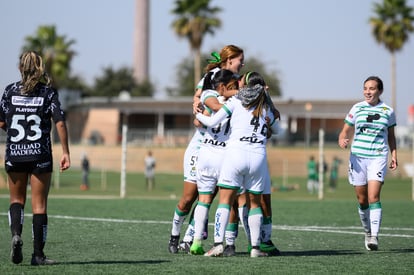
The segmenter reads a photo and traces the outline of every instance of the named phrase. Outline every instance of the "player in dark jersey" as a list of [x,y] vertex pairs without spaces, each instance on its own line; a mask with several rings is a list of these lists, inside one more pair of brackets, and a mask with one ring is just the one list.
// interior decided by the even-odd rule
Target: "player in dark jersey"
[[23,242],[21,238],[23,226],[24,209],[28,182],[31,186],[33,218],[32,222],[33,244],[34,249],[31,261],[31,265],[44,265],[56,263],[46,257],[43,251],[46,240],[48,219],[47,214],[47,200],[53,167],[52,150],[50,133],[53,119],[62,147],[62,156],[60,162],[60,170],[64,171],[70,167],[70,159],[66,124],[64,114],[60,107],[57,91],[49,85],[50,79],[44,71],[44,67],[42,59],[36,52],[30,51],[22,54],[20,58],[19,68],[22,80],[7,86],[3,94],[0,104],[0,127],[6,131],[7,135],[5,158],[5,168],[8,175],[8,181],[10,194],[9,222],[12,235],[11,250],[11,261],[17,265],[23,261],[22,248]]

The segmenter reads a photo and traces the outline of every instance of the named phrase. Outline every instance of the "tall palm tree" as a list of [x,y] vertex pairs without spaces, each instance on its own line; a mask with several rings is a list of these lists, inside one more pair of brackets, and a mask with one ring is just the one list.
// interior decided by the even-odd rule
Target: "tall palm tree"
[[177,17],[171,25],[179,37],[187,38],[190,44],[190,47],[194,55],[194,82],[197,83],[201,76],[201,47],[205,34],[214,34],[214,31],[221,26],[221,20],[214,16],[222,10],[218,7],[210,7],[210,0],[175,0],[175,7],[172,11]]
[[391,79],[392,83],[391,100],[392,107],[396,110],[396,62],[395,53],[403,48],[403,46],[408,40],[410,32],[414,31],[413,23],[414,19],[412,12],[413,8],[406,5],[406,0],[383,0],[382,4],[378,3],[374,3],[374,10],[376,14],[376,17],[371,17],[369,21],[372,27],[372,32],[377,42],[384,45],[387,50],[391,53]]
[[34,36],[27,36],[25,39],[25,43],[22,49],[24,51],[33,50],[39,53],[44,60],[46,72],[50,75],[53,81],[53,85],[57,88],[69,78],[70,70],[70,66],[72,59],[75,54],[71,47],[75,42],[75,40],[67,40],[66,36],[62,36],[57,34],[55,26],[51,25],[42,25],[44,26],[39,26]]

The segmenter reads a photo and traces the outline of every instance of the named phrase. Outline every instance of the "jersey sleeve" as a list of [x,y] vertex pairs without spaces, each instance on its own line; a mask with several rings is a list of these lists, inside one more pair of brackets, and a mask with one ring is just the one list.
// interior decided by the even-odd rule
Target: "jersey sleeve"
[[196,114],[196,118],[204,125],[208,127],[213,127],[220,123],[223,119],[227,117],[228,115],[226,111],[223,106],[219,111],[211,116],[206,116],[200,113],[198,113]]
[[344,120],[344,122],[351,126],[354,126],[355,124],[356,113],[357,109],[356,105],[354,105],[351,109],[346,116]]
[[61,104],[59,100],[57,91],[53,89],[52,91],[51,102],[50,106],[53,120],[56,123],[60,121],[65,121],[65,116],[64,112],[61,108]]

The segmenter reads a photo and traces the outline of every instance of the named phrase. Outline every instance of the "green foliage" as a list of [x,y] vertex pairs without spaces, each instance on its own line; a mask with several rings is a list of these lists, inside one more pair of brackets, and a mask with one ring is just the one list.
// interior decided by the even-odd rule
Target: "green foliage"
[[25,37],[25,43],[22,48],[22,52],[30,50],[38,52],[42,57],[45,64],[45,70],[52,77],[53,85],[57,88],[67,88],[63,84],[70,82],[69,80],[71,62],[75,54],[75,50],[72,50],[72,46],[76,41],[72,39],[68,40],[66,36],[58,34],[54,25],[43,25],[38,27],[36,33],[32,36]]
[[408,40],[410,33],[414,31],[414,25],[413,27],[414,17],[412,13],[413,9],[412,7],[407,6],[406,0],[383,0],[383,3],[374,3],[374,10],[377,17],[371,17],[369,21],[372,27],[373,34],[377,42],[384,45],[387,50],[392,53],[401,50],[403,46]]
[[215,17],[216,14],[222,10],[218,7],[210,7],[210,0],[201,0],[197,1],[189,0],[175,0],[175,7],[171,12],[178,17],[173,21],[172,26],[178,36],[187,38],[192,49],[198,49],[201,47],[203,38],[206,34],[214,34],[215,29],[221,27],[221,20]]
[[152,96],[154,91],[154,87],[149,81],[145,81],[141,83],[136,83],[133,74],[133,69],[126,67],[122,67],[116,71],[111,67],[107,67],[103,69],[103,75],[95,79],[95,84],[93,89],[91,95],[95,96],[99,96],[114,97],[118,96],[121,91],[126,91],[130,92],[131,96]]
[[171,12],[178,17],[172,22],[172,26],[177,35],[187,39],[194,54],[194,77],[192,82],[194,87],[201,76],[201,53],[200,51],[204,36],[208,34],[214,35],[215,29],[221,28],[221,20],[214,16],[222,10],[218,7],[210,7],[210,0],[201,0],[197,1],[189,0],[175,0],[175,7]]
[[254,71],[260,73],[263,77],[266,83],[269,87],[269,89],[271,96],[281,96],[282,94],[281,88],[280,85],[280,79],[277,72],[268,68],[265,63],[255,57],[251,57],[246,59],[245,64],[241,71],[241,75],[249,71]]

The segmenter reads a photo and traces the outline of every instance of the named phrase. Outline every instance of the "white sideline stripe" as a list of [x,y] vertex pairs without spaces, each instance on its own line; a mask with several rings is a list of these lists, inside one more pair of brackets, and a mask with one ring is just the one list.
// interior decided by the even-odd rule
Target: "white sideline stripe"
[[[319,232],[335,233],[346,234],[353,234],[360,235],[364,234],[359,227],[354,226],[344,227],[320,226],[300,226],[278,225],[273,225],[272,228],[278,230],[296,231]],[[165,221],[143,220],[132,220],[118,219],[104,218],[84,217],[80,217],[60,215],[48,215],[49,217],[58,219],[75,220],[88,221],[105,222],[122,223],[145,224],[171,224],[171,221]],[[402,234],[397,234],[381,233],[381,236],[393,237],[410,238],[414,238],[414,235]],[[395,231],[414,231],[414,228],[401,228],[381,227],[382,231],[386,230]],[[0,215],[9,215],[6,213],[0,213]],[[347,231],[350,230],[359,230],[358,232],[354,231]],[[30,216],[29,214],[24,216]]]

